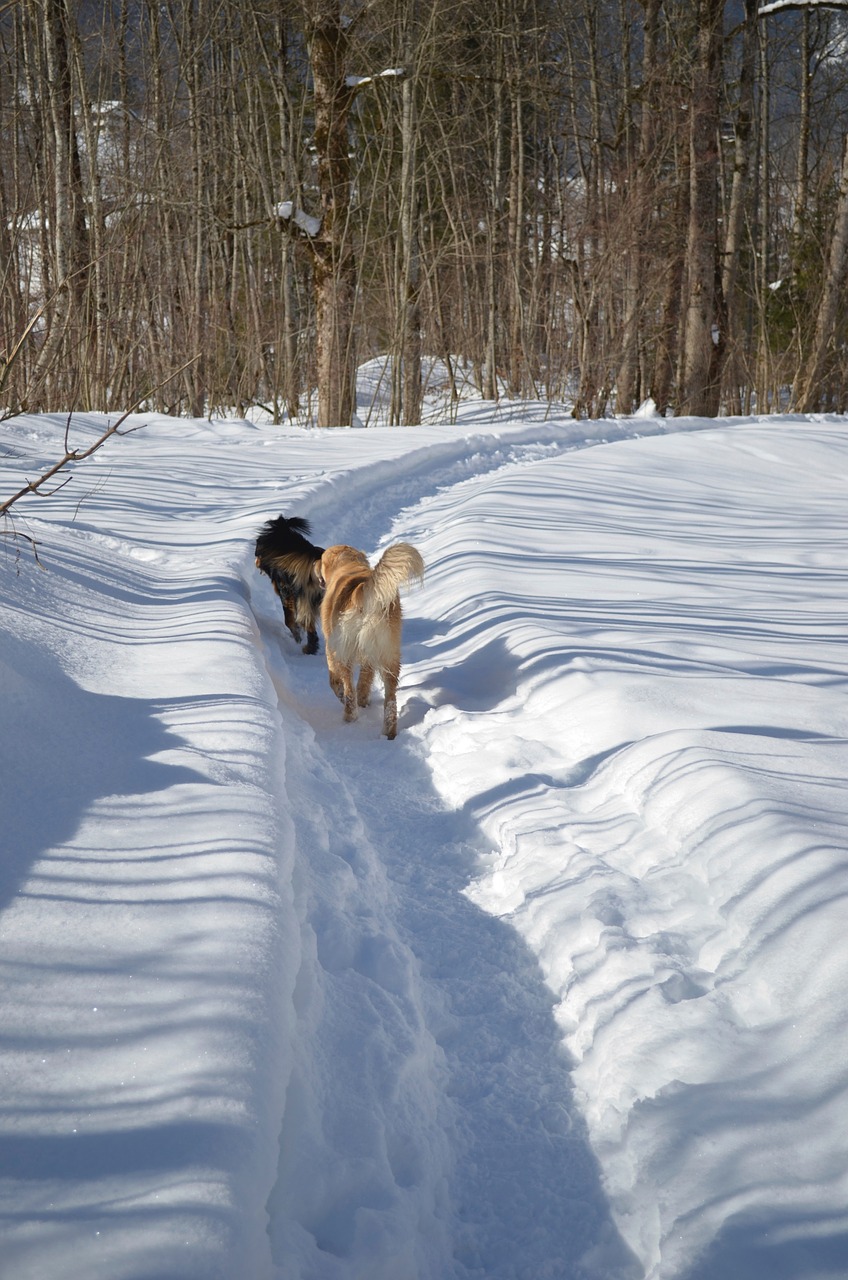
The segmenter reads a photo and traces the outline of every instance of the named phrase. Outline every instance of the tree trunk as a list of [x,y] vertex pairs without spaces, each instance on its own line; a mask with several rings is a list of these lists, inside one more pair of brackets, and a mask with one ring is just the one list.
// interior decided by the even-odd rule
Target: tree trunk
[[720,280],[717,270],[717,235],[719,154],[718,147],[722,34],[724,0],[698,0],[698,29],[691,97],[691,135],[690,208],[687,250],[687,280],[688,302],[685,323],[681,410],[687,415],[714,416],[718,413],[720,385],[717,377],[723,335],[715,333],[719,314],[718,295]]
[[822,383],[833,347],[838,313],[848,262],[848,134],[843,140],[842,162],[837,207],[830,248],[828,266],[821,300],[817,315],[813,345],[808,358],[798,377],[794,399],[796,407],[802,412],[813,412],[820,407],[822,398]]
[[801,15],[801,33],[799,53],[800,79],[799,108],[799,119],[796,166],[796,184],[793,220],[793,231],[796,241],[800,238],[803,222],[807,215],[809,180],[809,157],[811,113],[810,34],[810,9],[805,7]]
[[[47,336],[33,371],[33,385],[44,384],[48,403],[60,394],[75,398],[78,381],[80,351],[69,335],[74,323],[80,324],[80,314],[84,306],[85,280],[89,267],[86,223],[81,188],[81,176],[73,107],[72,83],[66,24],[68,18],[64,0],[45,0],[43,28],[46,82],[41,88],[47,94],[48,112],[45,142],[49,148],[53,186],[48,211],[51,259],[50,269],[55,291],[55,301],[46,313]],[[66,359],[57,358],[64,346]]]
[[511,117],[510,194],[508,218],[508,236],[510,267],[508,277],[509,289],[510,330],[508,369],[508,384],[510,396],[516,398],[521,395],[526,384],[526,360],[524,355],[525,331],[525,300],[527,296],[527,280],[524,268],[524,249],[525,213],[524,208],[525,186],[524,110],[520,87],[511,84]]
[[351,425],[354,409],[355,359],[353,317],[356,276],[350,224],[350,175],[348,121],[354,91],[346,81],[348,38],[339,0],[321,0],[311,26],[310,52],[314,89],[315,119],[314,141],[316,150],[321,206],[321,229],[311,241],[313,251],[316,316],[316,352],[318,391],[318,427]]
[[504,91],[504,54],[501,13],[498,8],[494,60],[491,143],[490,194],[487,220],[485,305],[486,325],[486,350],[483,386],[483,399],[498,401],[498,344],[500,311],[500,290],[499,268],[502,258],[502,225],[504,210],[504,194],[503,189],[505,148]]
[[734,164],[726,231],[722,278],[722,290],[727,310],[729,400],[731,412],[741,413],[739,389],[741,379],[738,356],[741,339],[736,292],[751,162],[751,150],[755,104],[754,99],[757,47],[757,0],[745,0],[745,15],[740,73],[740,85],[735,134]]
[[759,176],[759,199],[758,204],[760,233],[757,246],[757,286],[759,333],[755,394],[758,413],[768,412],[771,377],[771,354],[766,312],[770,274],[771,177],[771,130],[770,125],[771,95],[769,59],[765,24],[760,24],[759,46],[760,76],[759,148],[760,153]]
[[631,199],[626,203],[632,237],[630,251],[625,260],[624,308],[621,361],[616,384],[616,410],[626,415],[635,409],[640,395],[639,378],[639,341],[644,282],[643,258],[643,237],[650,224],[648,195],[651,181],[651,162],[656,124],[653,86],[657,75],[657,41],[659,18],[662,0],[643,0],[644,7],[641,112],[638,155],[631,181]]
[[422,347],[420,298],[420,250],[418,229],[417,160],[417,136],[415,98],[417,90],[411,64],[402,87],[402,139],[403,155],[401,185],[402,297],[403,315],[402,338],[402,425],[420,424],[423,399],[421,371]]

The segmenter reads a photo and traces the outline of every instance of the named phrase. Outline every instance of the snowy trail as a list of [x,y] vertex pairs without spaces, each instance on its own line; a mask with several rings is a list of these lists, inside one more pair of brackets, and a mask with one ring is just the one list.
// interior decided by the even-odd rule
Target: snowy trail
[[[318,811],[334,786],[341,806],[329,830],[343,829],[362,851],[372,893],[311,875],[310,850],[331,839],[287,801],[311,790],[296,745],[311,726],[301,715],[283,716],[285,687],[256,649],[259,631],[247,599],[264,588],[269,610],[279,607],[251,561],[257,525],[279,510],[308,512],[320,537],[344,537],[373,548],[402,506],[520,458],[544,457],[625,431],[615,424],[556,426],[538,412],[523,420],[464,432],[442,425],[406,432],[276,433],[237,423],[139,419],[144,428],[88,463],[79,482],[60,491],[23,526],[43,542],[49,572],[8,565],[2,645],[5,811],[12,839],[4,865],[0,953],[0,1062],[6,1094],[0,1148],[4,1264],[13,1280],[228,1280],[244,1272],[267,1275],[268,1247],[264,1213],[286,1091],[291,1102],[300,1072],[313,1104],[287,1108],[319,1151],[312,1185],[295,1171],[306,1236],[291,1239],[278,1212],[277,1254],[311,1257],[313,1226],[338,1253],[322,1252],[315,1280],[332,1264],[345,1277],[359,1274],[359,1259],[389,1256],[376,1239],[384,1230],[442,1270],[448,1241],[458,1239],[453,1164],[457,1129],[436,1069],[444,1071],[442,992],[412,979],[410,939],[398,925],[379,841],[344,796],[345,774],[318,757]],[[343,930],[350,912],[334,900],[336,889],[367,924],[365,952],[389,938],[402,966],[401,1053],[380,1029],[389,996],[364,1008],[386,1059],[368,1094],[358,1082],[360,1134],[392,1134],[392,1146],[374,1156],[372,1210],[352,1208],[364,1186],[355,1137],[333,1093],[359,1038],[345,1035],[346,989],[315,961],[309,947],[333,953],[333,932],[309,913],[310,891]],[[8,484],[54,459],[68,422],[57,414],[6,424]],[[323,677],[307,701],[326,708],[328,741],[341,729]],[[99,435],[101,418],[75,418],[73,444]],[[405,1135],[415,1129],[427,1137],[405,1160]],[[398,1081],[394,1102],[380,1096],[380,1079]],[[418,766],[411,791],[425,795],[426,773]],[[352,1156],[343,1167],[329,1157],[336,1148]],[[465,1252],[481,1247],[473,1228]],[[310,671],[298,652],[294,672]],[[457,843],[445,819],[445,845]]]
[[[404,1096],[403,1121],[421,1140],[416,1180],[400,1188],[389,1157],[372,1160],[375,1204],[348,1219],[334,1178],[309,1178],[328,1194],[308,1211],[303,1276],[598,1277],[673,1276],[716,1235],[722,1215],[761,1198],[744,1171],[761,1141],[756,1123],[723,1136],[725,1120],[758,1085],[743,1066],[745,1051],[774,1053],[774,1080],[792,1041],[775,1037],[757,1049],[759,1031],[779,1010],[758,978],[760,913],[793,921],[795,899],[817,904],[840,891],[842,818],[825,821],[846,756],[844,717],[819,691],[845,679],[836,648],[821,647],[842,625],[822,600],[840,600],[842,578],[828,569],[828,549],[841,547],[839,480],[796,509],[776,430],[741,426],[711,439],[711,460],[690,494],[681,489],[676,460],[690,448],[685,432],[664,445],[659,468],[651,442],[585,448],[596,441],[521,441],[442,468],[399,467],[360,504],[332,488],[332,528],[373,554],[400,536],[420,545],[430,566],[423,592],[408,596],[399,744],[380,742],[377,708],[355,728],[342,726],[323,676],[293,659],[275,683],[289,712],[312,727],[318,759],[315,793],[345,798],[323,835],[326,848],[353,846],[378,883],[338,909],[341,888],[318,876],[325,909],[303,914],[319,941],[353,925],[340,975],[313,964],[323,994],[341,983],[386,982],[358,962],[374,932],[389,939],[407,1049],[389,1044],[366,1112],[382,1117],[385,1151],[401,1121],[381,1108],[394,1079],[417,1083]],[[694,1148],[708,1131],[717,1162],[737,1160],[739,1172],[718,1195],[708,1163],[702,1188],[688,1163],[680,1195],[663,1186],[662,1163],[674,1167],[681,1133]],[[786,870],[776,876],[733,857],[752,822],[755,850],[784,849]],[[812,800],[821,814],[822,849],[804,850],[803,820],[786,816]],[[697,562],[704,536],[734,568],[715,585]],[[348,1105],[332,1071],[312,1121]],[[284,1224],[298,1175],[282,1170],[274,1223]],[[319,1157],[337,1171],[356,1165],[356,1149],[326,1145]],[[735,688],[739,719],[711,712],[718,688]],[[795,799],[793,778],[820,769],[818,793]],[[308,1058],[347,1061],[319,1045],[336,1024],[330,1011]],[[712,1076],[737,1082],[720,1104],[706,1106]],[[371,1005],[358,1040],[381,1034],[386,1022]],[[816,658],[798,664],[797,638],[816,638]],[[714,806],[719,795],[745,820],[739,827]],[[765,1225],[782,1193],[777,1186],[763,1196]],[[823,471],[839,441],[824,431]],[[339,1269],[331,1269],[316,1242],[329,1241]],[[278,1257],[292,1257],[292,1240],[283,1230]],[[627,457],[639,462],[633,488],[627,480]],[[443,1255],[404,1253],[426,1242]],[[325,515],[320,488],[310,509]],[[289,796],[309,793],[301,776]],[[761,757],[763,740],[783,744]],[[382,1230],[400,1233],[388,1248]]]
[[[379,738],[379,696],[355,726],[343,726],[339,707],[328,691],[325,666],[303,656],[284,630],[276,600],[260,581],[250,584],[265,660],[278,695],[285,745],[285,792],[295,836],[296,905],[301,924],[301,957],[290,1033],[297,1048],[284,1117],[277,1184],[269,1201],[271,1248],[284,1276],[381,1280],[581,1276],[609,1280],[640,1273],[612,1225],[599,1174],[569,1082],[569,1065],[537,961],[512,928],[480,910],[464,896],[483,840],[473,819],[461,821],[436,793],[422,744],[403,731],[395,744]],[[334,528],[370,551],[416,524],[415,489],[451,491],[446,479],[472,487],[479,477],[463,465],[385,487],[366,509],[333,511]],[[561,450],[534,444],[475,461],[479,471],[515,469]],[[440,624],[416,619],[405,626],[406,663]],[[407,504],[400,515],[392,508],[400,496]]]
[[[0,1259],[7,1280],[719,1280],[816,1280],[848,1274],[848,1164],[842,1139],[848,1107],[848,953],[845,949],[848,735],[845,491],[848,428],[842,419],[579,423],[532,405],[496,422],[471,405],[460,424],[323,433],[152,417],[29,516],[49,572],[8,554],[0,620],[0,759],[5,845],[0,878]],[[381,739],[379,706],[345,727],[321,658],[305,658],[283,630],[280,606],[250,555],[257,526],[278,511],[309,516],[317,542],[352,541],[373,555],[398,537],[419,545],[428,567],[423,588],[408,592],[398,741]],[[58,415],[2,423],[4,485],[19,483],[57,455],[67,423]],[[75,419],[74,443],[94,438],[103,420]]]

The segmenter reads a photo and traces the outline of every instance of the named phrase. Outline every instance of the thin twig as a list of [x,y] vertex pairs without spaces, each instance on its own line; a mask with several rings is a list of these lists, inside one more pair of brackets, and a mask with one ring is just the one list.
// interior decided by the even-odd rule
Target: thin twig
[[[34,481],[29,481],[17,492],[0,504],[0,516],[4,516],[13,505],[28,494],[38,494],[41,489],[70,463],[76,463],[89,457],[98,450],[115,434],[127,434],[139,428],[131,428],[126,432],[119,431],[122,426],[142,402],[180,374],[199,359],[201,353],[197,353],[155,386],[139,397],[113,424],[106,428],[92,444],[83,449],[71,449],[69,443],[69,435],[74,412],[69,413],[65,431],[65,454]],[[55,489],[42,496],[47,496],[59,490]],[[68,477],[63,484],[72,478]]]

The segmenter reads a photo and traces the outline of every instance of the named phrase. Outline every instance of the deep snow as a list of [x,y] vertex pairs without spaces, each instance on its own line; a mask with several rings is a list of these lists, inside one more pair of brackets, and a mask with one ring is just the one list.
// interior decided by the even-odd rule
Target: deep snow
[[[577,422],[536,405],[495,411],[465,404],[456,424],[330,432],[140,416],[52,497],[18,505],[14,528],[38,538],[41,570],[24,540],[3,539],[0,731],[4,856],[0,872],[2,1280],[545,1280],[810,1280],[848,1275],[846,840],[846,421],[839,419]],[[417,544],[428,564],[424,587],[407,594],[399,737],[381,739],[379,701],[348,727],[327,685],[323,659],[301,655],[251,554],[257,526],[279,512],[309,516],[316,542],[350,541],[373,555],[398,537]],[[41,415],[0,423],[1,497],[60,454],[66,418]],[[77,417],[72,439],[92,440],[105,419]]]

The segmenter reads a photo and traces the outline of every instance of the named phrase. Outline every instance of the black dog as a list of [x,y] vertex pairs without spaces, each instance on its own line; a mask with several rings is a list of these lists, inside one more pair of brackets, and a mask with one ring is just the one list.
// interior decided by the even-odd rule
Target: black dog
[[307,520],[299,517],[287,518],[281,515],[266,523],[259,532],[255,547],[255,562],[258,569],[268,575],[282,603],[285,624],[296,642],[302,639],[301,627],[306,630],[307,642],[303,647],[304,654],[316,654],[319,647],[317,624],[323,590],[313,570],[315,563],[321,559],[324,550],[308,541],[310,526]]

